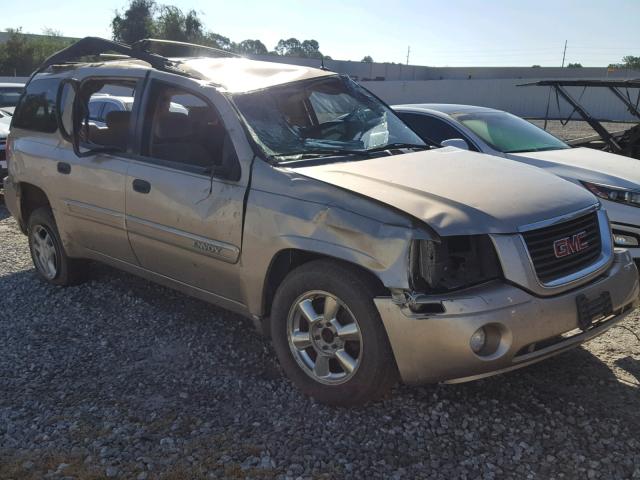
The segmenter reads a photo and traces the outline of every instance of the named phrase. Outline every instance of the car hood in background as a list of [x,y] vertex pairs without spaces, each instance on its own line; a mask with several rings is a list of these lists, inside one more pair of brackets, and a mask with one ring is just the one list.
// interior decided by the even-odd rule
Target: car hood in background
[[295,168],[298,173],[366,196],[403,211],[425,222],[440,235],[457,235],[491,233],[515,233],[519,227],[577,211],[597,203],[596,198],[584,189],[539,169],[519,164],[509,160],[465,151],[450,147],[435,150],[363,160]]
[[511,158],[546,170],[562,177],[588,181],[601,184],[632,189],[637,189],[640,184],[640,160],[588,148],[574,148],[548,151],[507,154],[507,158]]

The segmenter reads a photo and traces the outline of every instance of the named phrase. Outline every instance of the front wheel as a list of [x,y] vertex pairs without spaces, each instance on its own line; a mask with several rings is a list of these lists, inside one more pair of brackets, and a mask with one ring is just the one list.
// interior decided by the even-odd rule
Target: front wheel
[[311,262],[292,271],[283,282],[276,293],[271,318],[271,332],[275,350],[283,369],[301,391],[323,403],[334,405],[350,405],[361,404],[378,398],[386,393],[397,379],[397,370],[388,340],[377,310],[373,302],[375,288],[364,274],[355,269],[337,262],[324,260]]

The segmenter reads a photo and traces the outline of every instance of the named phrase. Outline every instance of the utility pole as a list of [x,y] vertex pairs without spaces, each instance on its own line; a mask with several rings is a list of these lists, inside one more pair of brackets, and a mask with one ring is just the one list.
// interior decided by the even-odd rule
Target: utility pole
[[408,46],[406,61],[407,66],[409,63],[410,50],[410,46]]
[[566,54],[567,44],[567,40],[565,40],[565,42],[563,54],[562,64],[562,68],[564,68]]

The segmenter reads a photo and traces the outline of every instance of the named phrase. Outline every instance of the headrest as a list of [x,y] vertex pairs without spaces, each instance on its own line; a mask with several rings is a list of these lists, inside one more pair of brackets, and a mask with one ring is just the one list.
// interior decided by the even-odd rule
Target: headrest
[[131,115],[131,111],[112,111],[107,114],[105,119],[107,127],[110,129],[124,128],[128,127]]
[[192,134],[192,125],[188,116],[182,113],[174,112],[169,112],[162,115],[158,120],[155,135],[159,138],[164,140],[171,139],[179,139],[184,138]]

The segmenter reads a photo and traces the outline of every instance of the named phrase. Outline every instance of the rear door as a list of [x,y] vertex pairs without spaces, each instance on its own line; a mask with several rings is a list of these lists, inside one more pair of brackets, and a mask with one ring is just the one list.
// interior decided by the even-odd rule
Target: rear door
[[95,104],[97,99],[124,92],[131,97],[141,98],[141,89],[146,71],[129,70],[126,77],[89,74],[81,78],[79,96],[84,114],[81,138],[81,151],[86,152],[96,148],[109,147],[114,153],[101,153],[80,157],[76,156],[70,142],[63,140],[59,143],[51,184],[55,185],[63,216],[64,228],[74,244],[79,245],[95,254],[133,264],[137,263],[128,240],[125,225],[125,185],[128,166],[127,157],[135,127],[133,115],[129,112],[120,112],[107,118],[104,127],[97,127],[91,119],[91,104]]
[[183,283],[215,294],[224,299],[238,301],[240,288],[237,270],[242,238],[243,204],[248,182],[251,151],[238,120],[227,101],[212,87],[202,86],[188,79],[154,71],[150,77],[140,115],[138,155],[130,164],[126,185],[126,219],[129,238],[137,259],[144,268]]

